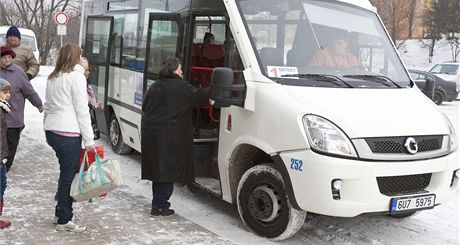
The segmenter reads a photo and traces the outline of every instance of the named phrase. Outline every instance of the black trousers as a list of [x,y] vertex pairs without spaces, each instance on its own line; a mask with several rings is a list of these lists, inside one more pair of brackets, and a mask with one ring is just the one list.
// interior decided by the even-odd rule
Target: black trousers
[[171,196],[173,192],[173,182],[169,182],[161,183],[152,182],[152,191],[153,195],[152,204],[152,208],[162,209],[167,208],[170,206],[169,199]]
[[23,126],[19,128],[8,128],[7,131],[8,154],[6,165],[7,170],[8,172],[11,166],[12,166],[16,153],[20,138],[21,133],[24,128],[24,126]]

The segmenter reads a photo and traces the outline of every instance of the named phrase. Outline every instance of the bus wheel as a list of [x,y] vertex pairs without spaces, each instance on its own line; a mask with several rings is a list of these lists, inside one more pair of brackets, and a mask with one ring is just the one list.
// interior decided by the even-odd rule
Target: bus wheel
[[237,193],[237,204],[239,213],[241,218],[248,229],[259,235],[270,239],[276,241],[284,240],[294,235],[301,227],[305,221],[306,211],[294,209],[291,205],[285,191],[284,183],[280,172],[270,165],[264,164],[255,166],[246,171],[239,183]]
[[112,114],[110,121],[109,132],[110,141],[112,149],[113,149],[114,153],[119,154],[125,154],[129,153],[132,149],[127,145],[123,142],[123,139],[120,126],[116,118],[115,114]]

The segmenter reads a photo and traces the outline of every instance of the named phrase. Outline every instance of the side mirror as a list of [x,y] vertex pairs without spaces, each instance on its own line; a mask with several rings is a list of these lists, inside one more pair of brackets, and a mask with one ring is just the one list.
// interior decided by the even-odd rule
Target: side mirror
[[234,71],[230,68],[222,67],[218,67],[214,69],[211,78],[211,88],[210,97],[214,102],[214,107],[228,107],[232,105],[240,106],[244,106],[244,97],[246,89],[246,85],[244,83],[240,84],[234,84]]
[[435,79],[433,75],[427,75],[426,80],[425,87],[423,88],[423,92],[428,98],[433,99],[435,90]]

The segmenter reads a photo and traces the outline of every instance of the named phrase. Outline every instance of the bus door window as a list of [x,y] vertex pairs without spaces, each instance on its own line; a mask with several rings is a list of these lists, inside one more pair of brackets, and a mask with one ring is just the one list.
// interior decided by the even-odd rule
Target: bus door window
[[225,18],[222,16],[195,16],[194,20],[193,41],[191,48],[191,59],[189,73],[189,79],[194,85],[204,87],[209,87],[212,72],[215,67],[220,67],[224,66],[225,54],[225,46],[224,46],[226,34]]
[[[136,71],[144,71],[143,63],[144,65],[145,52],[139,52],[143,48],[138,46],[140,42],[136,32],[137,28],[138,13],[131,13],[129,14],[118,14],[114,15],[113,40],[111,59],[112,63],[120,66],[123,68]],[[145,51],[145,44],[144,49]]]
[[152,31],[150,43],[149,58],[150,56],[147,71],[151,73],[158,74],[162,62],[169,56],[176,57],[179,49],[180,51],[180,47],[178,47],[178,40],[180,36],[180,27],[178,21],[164,20],[152,20]]

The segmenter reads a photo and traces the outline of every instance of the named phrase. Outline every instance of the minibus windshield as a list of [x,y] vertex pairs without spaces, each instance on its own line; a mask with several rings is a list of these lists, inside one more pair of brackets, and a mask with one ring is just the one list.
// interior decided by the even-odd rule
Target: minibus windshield
[[[355,88],[362,87],[397,88],[410,86],[410,80],[401,62],[376,13],[360,7],[338,1],[292,0],[239,0],[238,4],[250,38],[259,60],[261,68],[265,75],[278,82],[298,86],[351,87]],[[334,77],[338,82],[333,83],[324,81],[324,76]]]

